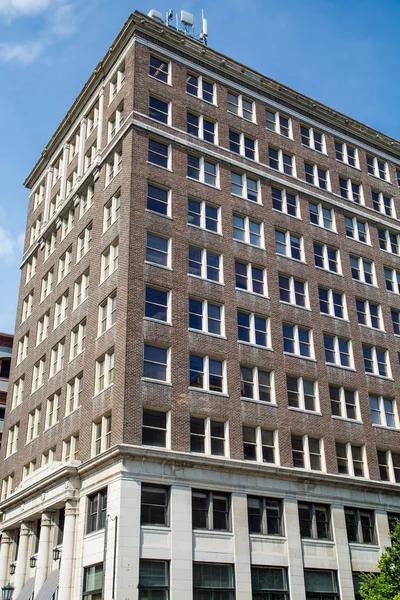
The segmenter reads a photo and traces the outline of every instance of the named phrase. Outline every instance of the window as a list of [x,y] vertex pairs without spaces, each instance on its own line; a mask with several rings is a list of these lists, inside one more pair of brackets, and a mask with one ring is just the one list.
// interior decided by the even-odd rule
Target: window
[[217,233],[221,233],[220,216],[220,208],[211,204],[201,201],[188,198],[188,224]]
[[42,280],[41,289],[40,302],[42,302],[50,293],[52,289],[53,279],[53,271],[51,268],[46,274],[43,278]]
[[[122,102],[117,109],[113,114],[108,122],[108,143],[113,139],[124,123],[125,119],[124,105]],[[149,111],[149,116],[153,116],[150,113],[150,108]],[[150,100],[149,103],[150,105]]]
[[168,215],[170,211],[169,210],[169,201],[170,191],[150,184],[148,184],[147,189],[147,209],[154,212],[164,215]]
[[276,253],[293,259],[298,260],[304,261],[303,241],[301,236],[292,233],[288,231],[275,230],[275,243]]
[[61,176],[63,169],[63,158],[62,153],[57,160],[53,163],[52,167],[53,173],[52,182],[52,186],[53,186],[58,182],[61,177]]
[[372,191],[372,195],[373,207],[376,211],[391,217],[396,217],[393,202],[393,198],[384,195],[378,192]]
[[305,163],[305,181],[310,184],[314,185],[324,190],[330,190],[329,174],[328,170],[322,168],[315,164]]
[[[106,166],[106,170],[105,185],[107,186],[116,176],[122,168],[122,148],[118,148],[120,149],[115,150],[107,160],[105,164]],[[149,142],[150,145],[150,139]]]
[[[97,155],[97,142],[95,141],[89,148],[86,152],[84,156],[84,165],[83,170],[85,174],[87,172],[94,163],[96,159]],[[111,123],[109,123],[109,130],[111,134],[111,129],[110,127]],[[72,180],[70,184],[70,189],[72,189]],[[115,135],[115,131],[114,134],[112,135]]]
[[159,58],[154,56],[150,56],[149,71],[149,75],[154,78],[165,83],[170,83],[170,62]]
[[298,306],[303,308],[308,307],[308,301],[307,282],[295,278],[290,276],[283,275],[279,275],[279,283],[280,301]]
[[238,339],[239,341],[264,347],[270,347],[269,319],[252,313],[248,313],[241,311],[237,311],[238,333]]
[[200,453],[208,455],[223,456],[227,456],[227,423],[206,417],[190,416],[190,452]]
[[47,465],[51,465],[54,461],[55,451],[56,451],[56,447],[54,447],[42,453],[41,460],[41,467],[43,467]]
[[312,330],[300,326],[283,323],[282,328],[284,347],[284,353],[294,354],[303,357],[313,358]]
[[233,238],[236,240],[259,247],[264,248],[263,224],[252,219],[246,216],[241,216],[237,214],[233,214]]
[[81,396],[83,389],[83,375],[81,374],[75,377],[67,383],[67,385],[65,415],[69,414],[81,406]]
[[341,274],[341,266],[340,261],[339,250],[316,242],[314,242],[314,253],[315,265],[320,268],[327,270],[331,272]]
[[216,282],[222,283],[222,259],[221,255],[212,252],[206,249],[202,249],[191,246],[189,246],[188,255],[188,273],[191,275]]
[[268,149],[269,161],[269,166],[274,169],[295,177],[296,176],[295,167],[295,161],[294,156],[285,153],[281,150],[269,147]]
[[89,250],[90,250],[92,241],[92,223],[90,223],[78,237],[77,244],[77,262],[82,259]]
[[23,480],[30,475],[36,470],[36,460],[33,460],[28,463],[23,467],[22,480]]
[[187,154],[187,177],[217,188],[219,182],[218,175],[218,164],[216,163],[205,160],[204,157],[199,157]]
[[356,217],[352,218],[345,216],[346,236],[360,242],[365,243],[369,243],[368,223],[363,221],[358,220]]
[[96,361],[96,392],[98,393],[102,391],[113,384],[114,380],[114,369],[115,357],[114,350],[110,350],[101,357]]
[[43,386],[44,382],[45,356],[38,361],[34,365],[33,370],[32,383],[32,387],[31,391],[33,393]]
[[389,172],[388,165],[385,161],[382,160],[367,154],[367,169],[369,174],[379,178],[386,181],[390,182]]
[[150,95],[148,101],[148,116],[153,119],[165,124],[169,124],[170,120],[170,103],[154,97]]
[[337,578],[337,571],[309,570],[305,570],[304,572],[306,595],[306,600],[340,600],[340,596]]
[[74,209],[72,209],[62,218],[61,225],[61,241],[68,235],[73,228],[74,226]]
[[345,143],[337,141],[335,141],[335,146],[336,160],[343,162],[353,167],[358,168],[358,153],[356,148]]
[[110,81],[110,97],[109,101],[110,103],[121,89],[125,83],[126,78],[125,63],[124,61],[118,68],[117,72],[114,75]]
[[327,208],[321,204],[316,204],[309,201],[309,206],[310,222],[313,224],[331,231],[335,231],[334,220],[334,213],[333,209]]
[[302,377],[297,377],[287,376],[286,379],[288,402],[289,407],[315,412],[315,411],[319,410],[319,406],[317,388],[317,382],[306,379]]
[[301,126],[301,137],[302,145],[313,149],[319,152],[326,153],[325,144],[325,137],[323,133],[312,128]]
[[358,204],[364,204],[362,189],[361,185],[350,180],[351,179],[346,179],[339,177],[339,181],[340,195],[344,198],[348,200],[352,201]]
[[195,96],[207,102],[211,103],[215,103],[216,100],[215,95],[215,85],[209,81],[200,76],[197,76],[187,72],[186,85],[186,90],[189,95]]
[[108,278],[112,273],[116,271],[118,267],[119,247],[119,242],[118,238],[103,251],[101,258],[101,282]]
[[223,598],[223,600],[235,600],[235,584],[234,565],[230,564],[208,563],[193,562],[193,600],[217,600]]
[[16,364],[18,365],[26,358],[28,353],[29,339],[29,333],[25,335],[19,340],[18,346]]
[[90,281],[90,272],[88,268],[76,281],[74,285],[74,297],[73,308],[75,309],[79,306],[88,298],[88,294]]
[[23,323],[30,316],[32,312],[33,300],[33,290],[24,300],[23,302],[21,314],[21,323]]
[[14,489],[14,475],[11,475],[7,477],[7,478],[3,480],[2,484],[1,497],[1,501],[5,500],[6,499],[13,493]]
[[391,316],[394,333],[396,335],[400,335],[400,312],[392,309],[391,312]]
[[351,344],[351,340],[332,335],[324,334],[324,339],[325,359],[327,364],[350,368],[352,368],[353,364]]
[[79,436],[80,435],[76,434],[69,437],[63,441],[62,460],[66,462],[78,460],[79,448]]
[[0,379],[9,379],[10,371],[11,360],[11,356],[7,357],[3,355],[3,358],[0,358]]
[[86,318],[82,322],[71,331],[70,350],[70,360],[72,360],[84,351],[85,347],[86,331]]
[[375,375],[383,377],[390,377],[391,375],[388,352],[388,350],[377,347],[364,344],[362,345],[364,361],[364,366],[366,373]]
[[58,210],[61,204],[61,196],[60,192],[56,192],[58,193],[50,200],[48,215],[49,220],[53,217]]
[[216,143],[216,124],[208,119],[207,119],[202,115],[198,115],[188,112],[187,113],[187,133],[194,135],[194,136],[209,142],[213,144]]
[[119,189],[105,205],[104,210],[103,231],[107,230],[115,221],[119,218],[120,212],[121,193]]
[[266,286],[266,273],[264,268],[257,267],[249,263],[243,263],[235,260],[235,268],[236,288],[244,290],[262,295],[266,295],[267,291]]
[[384,267],[384,272],[386,287],[388,291],[400,294],[400,271],[386,267]]
[[107,509],[107,488],[105,488],[88,496],[87,501],[88,506],[87,513],[87,519],[86,534],[103,529],[105,528]]
[[75,186],[77,181],[78,175],[77,166],[73,171],[68,177],[66,181],[66,197],[67,195],[68,197],[72,190]]
[[146,286],[145,293],[145,305],[144,316],[147,318],[165,322],[170,322],[169,292],[168,291],[150,286]]
[[388,230],[384,230],[379,228],[377,228],[379,240],[379,245],[380,249],[384,250],[393,254],[398,255],[400,254],[399,245],[400,235],[393,233]]
[[45,240],[44,258],[44,262],[48,259],[55,250],[56,247],[57,235],[56,231],[53,231],[50,235],[50,237]]
[[72,258],[72,246],[60,257],[58,267],[58,283],[63,280],[70,271],[71,270]]
[[364,544],[376,544],[375,535],[375,523],[374,512],[372,511],[354,508],[349,508],[345,507],[345,515],[347,534],[349,542]]
[[344,443],[336,442],[336,451],[338,471],[341,474],[349,475],[353,477],[366,477],[366,462],[365,447],[357,446],[350,443]]
[[25,283],[28,283],[36,273],[37,259],[37,254],[33,254],[27,263],[26,275],[26,279]]
[[266,126],[268,130],[279,134],[285,137],[292,138],[291,125],[291,120],[278,112],[272,112],[266,109]]
[[369,396],[372,421],[373,425],[379,425],[390,428],[399,428],[397,409],[395,400],[387,397],[370,394]]
[[169,516],[168,512],[169,504],[169,488],[142,484],[141,491],[141,525],[157,525],[168,526]]
[[47,400],[46,411],[45,430],[53,426],[58,423],[59,419],[59,402],[61,394],[62,393],[58,392],[54,394]]
[[340,292],[335,291],[330,289],[319,287],[318,290],[319,297],[320,311],[322,314],[326,314],[337,318],[346,319],[347,315],[345,299],[345,294]]
[[138,586],[139,592],[139,600],[147,600],[151,599],[164,600],[168,600],[169,596],[169,562],[164,560],[154,560],[140,559],[139,578],[139,582]]
[[93,186],[88,186],[88,187],[84,193],[80,196],[79,203],[79,218],[80,220],[92,205],[93,203],[94,190]]
[[223,335],[224,331],[223,322],[223,306],[206,300],[200,300],[193,298],[189,298],[188,306],[189,316],[189,329],[192,329],[216,335]]
[[354,256],[350,255],[350,263],[352,275],[352,279],[371,285],[375,285],[375,278],[374,263],[361,257]]
[[22,376],[18,379],[17,379],[13,386],[13,390],[12,401],[11,410],[12,410],[21,404],[23,399],[24,386],[25,382],[25,378],[26,377]]
[[97,102],[90,111],[86,117],[86,138],[88,138],[97,126],[98,125],[99,113],[99,105]]
[[43,202],[45,195],[45,187],[44,180],[36,189],[33,195],[33,211],[35,211],[38,206]]
[[164,267],[170,268],[170,239],[157,235],[147,232],[146,241],[146,262],[159,266]]
[[164,381],[169,381],[169,349],[145,343],[144,346],[143,371],[143,377],[155,380]]
[[17,452],[18,446],[19,427],[19,423],[18,423],[13,426],[9,428],[8,432],[7,447],[6,457],[7,457],[16,452]]
[[39,238],[41,227],[41,215],[39,218],[35,220],[35,221],[31,227],[30,234],[30,245],[31,245]]
[[254,103],[241,95],[233,93],[228,91],[228,112],[239,116],[249,121],[254,121]]
[[273,209],[298,218],[300,217],[299,210],[298,196],[289,192],[286,190],[272,187],[272,203]]
[[63,340],[57,344],[52,348],[51,353],[50,368],[49,377],[53,376],[57,373],[62,370],[63,366],[65,346],[65,340]]
[[231,171],[231,192],[232,194],[251,201],[254,202],[261,202],[260,184],[259,180],[254,179],[249,176],[245,174],[241,174]]
[[39,435],[39,427],[41,419],[41,409],[40,407],[29,413],[28,418],[27,432],[26,443],[30,442]]
[[283,600],[289,600],[289,589],[288,584],[287,569],[282,567],[277,567],[251,566],[252,593],[252,597],[261,600],[272,600],[276,599]]
[[322,440],[305,435],[301,436],[292,434],[291,437],[293,467],[319,471],[323,470],[322,457]]
[[390,513],[388,512],[387,514],[389,527],[389,531],[392,533],[394,529],[397,524],[397,522],[400,518],[400,513]]
[[111,415],[105,415],[93,423],[92,436],[92,456],[96,456],[110,448],[111,444]]
[[248,521],[249,533],[252,534],[274,535],[283,536],[283,520],[282,501],[276,499],[248,496],[247,499]]
[[329,385],[329,392],[331,407],[331,411],[333,416],[356,420],[360,420],[357,391],[331,385]]
[[159,410],[143,409],[142,418],[142,444],[145,445],[165,448],[170,446],[168,433],[169,431],[169,413]]
[[263,402],[275,403],[273,388],[273,374],[258,367],[251,367],[243,365],[240,365],[241,398],[256,400]]
[[115,291],[107,297],[99,306],[98,327],[98,335],[102,335],[106,331],[112,327],[116,323],[117,307],[117,292]]
[[375,329],[383,329],[381,309],[380,305],[367,300],[356,299],[356,306],[358,321],[358,323]]
[[202,529],[218,531],[231,531],[230,518],[230,494],[208,491],[196,490],[192,490],[192,523],[193,529]]
[[103,563],[84,568],[83,596],[84,600],[98,600],[102,597],[103,583]]
[[221,360],[214,359],[208,356],[201,356],[193,354],[190,354],[189,361],[190,365],[189,382],[189,387],[203,390],[215,393],[226,393],[226,385],[225,362]]
[[298,502],[298,512],[301,538],[318,539],[328,540],[332,539],[330,527],[330,506],[323,504],[318,504],[306,502]]
[[230,151],[241,155],[252,160],[257,160],[257,143],[255,139],[249,137],[235,131],[229,130],[229,149]]
[[243,425],[243,450],[244,460],[256,461],[263,463],[277,464],[277,442],[275,432],[271,430],[264,429],[260,427],[254,427]]
[[389,481],[393,483],[400,483],[400,454],[389,450],[381,450],[377,450],[378,463],[380,474],[380,479],[383,481]]

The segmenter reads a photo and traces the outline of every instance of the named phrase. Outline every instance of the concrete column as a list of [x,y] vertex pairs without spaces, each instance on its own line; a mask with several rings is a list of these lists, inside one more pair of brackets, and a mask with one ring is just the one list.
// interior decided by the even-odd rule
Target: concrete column
[[99,96],[99,112],[98,119],[97,142],[97,153],[99,154],[101,150],[102,146],[103,119],[104,115],[104,86],[102,86]]
[[50,201],[52,185],[53,170],[51,166],[47,169],[46,182],[45,195],[43,217],[43,223],[46,223],[49,219],[49,215]]
[[64,202],[66,197],[66,188],[67,172],[68,164],[69,148],[69,144],[65,142],[63,150],[63,165],[61,177],[60,192],[61,203],[62,202]]
[[287,537],[289,576],[290,597],[297,600],[305,600],[305,590],[303,566],[302,547],[298,515],[298,509],[297,500],[293,498],[286,498],[284,504],[286,537]]
[[247,600],[252,597],[250,559],[250,541],[248,527],[247,496],[245,493],[235,492],[232,495],[232,513],[234,540],[235,566],[235,578],[236,596],[237,600]]
[[48,575],[49,565],[50,533],[54,521],[53,517],[53,513],[46,512],[42,514],[41,521],[41,525],[36,568],[34,592],[36,596],[46,580]]
[[332,528],[335,544],[338,571],[338,575],[340,590],[340,598],[343,600],[354,600],[354,589],[352,575],[352,569],[349,545],[348,540],[346,526],[344,509],[342,505],[331,504],[331,514]]
[[9,535],[7,531],[3,531],[2,534],[0,550],[0,588],[5,586],[9,580],[9,564],[10,546],[13,542],[11,535]]
[[75,529],[77,510],[77,505],[76,501],[67,501],[65,507],[65,516],[63,538],[61,558],[59,582],[59,589],[58,600],[69,600],[72,596],[72,578],[73,566],[75,558],[74,552],[75,548]]
[[380,546],[382,553],[386,546],[390,546],[391,544],[389,533],[389,524],[387,514],[387,512],[378,508],[375,512],[376,533],[377,537],[377,542]]
[[31,528],[31,524],[27,522],[22,522],[20,528],[20,533],[18,553],[15,576],[14,579],[14,597],[17,598],[19,594],[25,583],[26,574],[27,568],[27,563],[29,543],[29,539],[32,533]]
[[171,596],[176,600],[186,600],[192,597],[193,584],[192,579],[192,551],[193,543],[191,497],[191,488],[186,485],[180,485],[178,484],[171,487],[170,511],[171,527],[171,551],[170,578]]
[[86,128],[86,120],[84,117],[81,121],[80,126],[80,138],[79,151],[78,164],[78,168],[77,175],[78,173],[78,178],[82,177],[83,173],[84,163],[84,150],[85,146]]

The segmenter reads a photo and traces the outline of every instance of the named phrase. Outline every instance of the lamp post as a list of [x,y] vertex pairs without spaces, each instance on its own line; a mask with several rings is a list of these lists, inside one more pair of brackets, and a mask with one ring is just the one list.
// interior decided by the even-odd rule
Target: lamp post
[[12,600],[13,593],[14,589],[14,588],[10,583],[3,587],[2,590],[2,600]]

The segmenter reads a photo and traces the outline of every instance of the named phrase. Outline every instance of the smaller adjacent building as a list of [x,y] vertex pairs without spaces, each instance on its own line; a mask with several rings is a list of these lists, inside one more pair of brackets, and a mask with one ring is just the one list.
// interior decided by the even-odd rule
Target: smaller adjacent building
[[2,439],[6,401],[10,369],[13,340],[13,335],[4,333],[0,333],[0,447]]

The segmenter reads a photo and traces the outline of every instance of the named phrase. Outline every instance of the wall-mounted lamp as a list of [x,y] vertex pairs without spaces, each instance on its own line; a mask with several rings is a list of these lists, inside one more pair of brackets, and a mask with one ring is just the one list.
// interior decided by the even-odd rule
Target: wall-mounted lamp
[[12,600],[13,593],[14,589],[14,588],[9,582],[9,584],[2,588],[2,600]]
[[34,555],[33,554],[30,558],[30,568],[32,569],[36,567],[37,559],[38,558]]
[[13,561],[13,563],[11,563],[9,567],[9,571],[10,575],[14,575],[16,570],[16,565]]
[[54,547],[56,548],[53,548],[53,560],[56,561],[60,560],[61,556],[61,552],[59,548],[58,547]]

